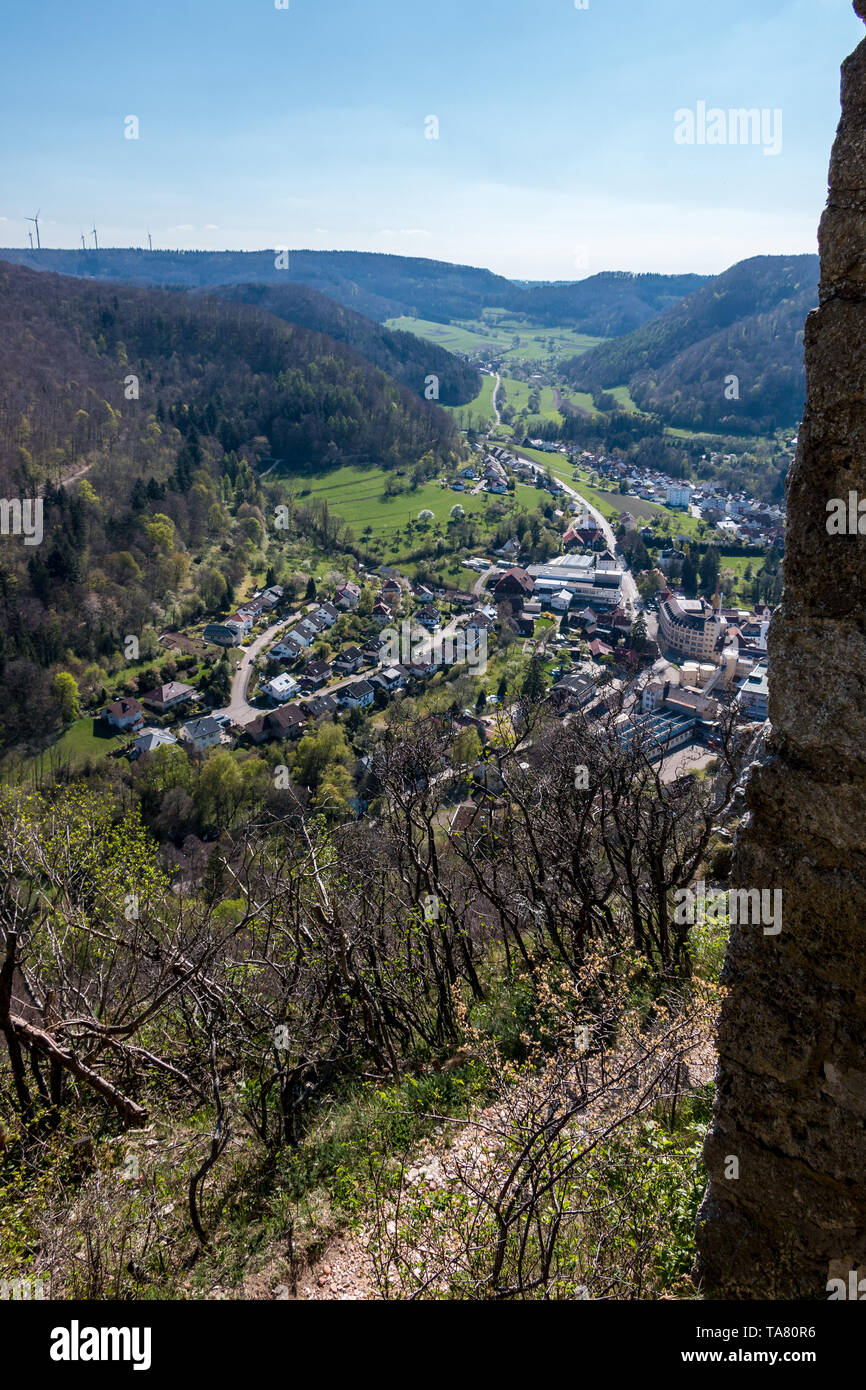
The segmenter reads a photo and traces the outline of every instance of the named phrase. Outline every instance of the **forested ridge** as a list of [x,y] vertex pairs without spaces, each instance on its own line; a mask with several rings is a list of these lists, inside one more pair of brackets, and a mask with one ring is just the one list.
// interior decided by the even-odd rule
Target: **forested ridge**
[[[266,526],[258,463],[276,455],[288,477],[315,466],[374,460],[387,466],[449,459],[463,447],[448,414],[388,377],[346,346],[248,306],[154,290],[98,286],[6,266],[0,273],[0,316],[3,326],[0,402],[0,484],[6,497],[44,497],[44,541],[34,548],[13,534],[0,539],[0,739],[6,745],[50,732],[56,721],[49,669],[69,656],[91,662],[180,602],[194,576],[199,611],[205,611],[247,574],[249,547]],[[198,570],[196,547],[218,552]],[[86,469],[73,494],[60,483]]]
[[291,250],[287,267],[278,269],[274,252],[143,251],[133,248],[28,251],[11,248],[0,250],[3,259],[34,268],[50,270],[68,275],[184,288],[261,283],[271,286],[306,285],[370,319],[384,320],[405,315],[442,322],[480,318],[486,308],[505,308],[536,322],[565,325],[596,336],[609,336],[630,332],[696,288],[705,277],[690,274],[673,275],[602,272],[571,283],[527,287],[485,269],[426,259],[365,252]]
[[304,285],[277,285],[249,284],[219,286],[212,292],[229,301],[254,305],[282,319],[320,333],[346,344],[394,379],[420,394],[425,394],[427,380],[432,374],[437,380],[438,399],[442,405],[462,405],[474,399],[480,390],[481,379],[478,369],[439,346],[422,340],[407,332],[384,328],[363,315]]
[[[635,402],[644,410],[660,415],[670,425],[698,430],[764,432],[795,423],[802,409],[805,386],[803,359],[803,326],[808,313],[817,303],[818,257],[804,255],[791,257],[758,257],[737,264],[634,332],[604,344],[564,364],[565,374],[578,389],[598,390],[628,383]],[[726,379],[736,376],[739,399],[726,394]]]

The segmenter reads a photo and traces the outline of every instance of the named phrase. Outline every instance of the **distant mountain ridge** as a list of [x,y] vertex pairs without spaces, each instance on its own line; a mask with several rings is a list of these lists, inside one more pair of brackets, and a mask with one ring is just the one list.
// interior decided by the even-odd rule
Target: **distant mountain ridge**
[[566,325],[595,336],[610,336],[634,330],[703,283],[705,277],[605,272],[576,282],[527,287],[485,269],[432,260],[364,252],[291,250],[287,269],[276,268],[276,252],[143,251],[138,249],[70,250],[0,248],[0,260],[75,277],[171,288],[211,288],[228,284],[305,285],[378,322],[403,315],[444,322],[479,318],[486,308],[504,308],[543,323]]
[[239,284],[213,287],[205,291],[191,291],[193,295],[208,292],[228,301],[255,306],[287,322],[296,324],[346,344],[395,380],[424,396],[429,378],[435,377],[436,399],[443,405],[462,405],[472,401],[480,391],[481,377],[477,369],[440,346],[421,339],[411,333],[386,328],[306,285]]
[[737,264],[632,333],[603,344],[563,364],[564,375],[577,389],[596,391],[627,384],[636,403],[643,410],[656,413],[671,426],[699,430],[763,433],[795,424],[801,416],[805,392],[803,334],[806,317],[818,301],[818,256],[753,257]]

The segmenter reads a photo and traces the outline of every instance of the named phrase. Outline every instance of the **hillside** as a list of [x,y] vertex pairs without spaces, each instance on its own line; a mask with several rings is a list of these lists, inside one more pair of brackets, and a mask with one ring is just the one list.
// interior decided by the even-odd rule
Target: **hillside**
[[[658,413],[668,424],[691,429],[759,433],[794,424],[802,410],[805,382],[803,363],[803,328],[807,314],[817,302],[818,257],[805,255],[790,257],[758,257],[737,264],[634,332],[563,364],[567,377],[578,390],[597,390],[628,384],[633,399],[644,410]],[[733,375],[739,379],[739,400],[725,398],[726,381]]]
[[[16,534],[3,539],[0,557],[0,743],[9,744],[49,732],[56,715],[47,672],[70,654],[89,662],[117,649],[125,634],[138,634],[171,604],[195,614],[216,610],[246,576],[267,531],[265,494],[256,470],[260,459],[278,455],[284,476],[349,462],[435,466],[459,453],[461,442],[449,415],[386,376],[346,346],[246,305],[161,291],[99,286],[7,266],[0,270],[0,318],[4,324],[0,400],[0,482],[4,496],[31,498],[44,490],[44,541],[30,547]],[[88,473],[74,491],[55,484]],[[331,549],[337,536],[322,522]]]
[[388,329],[315,290],[303,285],[278,285],[248,284],[217,287],[213,292],[226,300],[255,306],[286,321],[326,335],[349,346],[370,362],[410,389],[424,395],[426,378],[432,374],[438,378],[440,404],[458,406],[474,400],[480,390],[481,378],[477,370],[442,347],[424,341],[411,333]]
[[206,288],[230,284],[305,285],[368,317],[380,321],[405,315],[440,322],[478,319],[487,307],[505,308],[541,323],[566,325],[595,336],[611,336],[635,329],[703,283],[700,276],[635,275],[609,271],[572,284],[526,287],[484,269],[431,260],[374,253],[291,251],[288,269],[276,269],[274,250],[255,252],[144,251],[133,248],[96,250],[38,250],[0,249],[0,260],[77,277],[177,288]]

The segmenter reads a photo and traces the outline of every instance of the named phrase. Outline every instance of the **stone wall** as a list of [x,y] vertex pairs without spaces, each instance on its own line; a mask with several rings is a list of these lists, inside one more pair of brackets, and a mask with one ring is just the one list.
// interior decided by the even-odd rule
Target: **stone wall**
[[[710,1183],[698,1225],[699,1271],[707,1298],[828,1298],[827,1281],[856,1270],[866,1279],[866,40],[843,65],[843,113],[832,157],[829,201],[820,229],[822,275],[819,308],[809,317],[806,333],[807,403],[797,458],[789,480],[785,596],[770,633],[770,719],[773,726],[766,759],[748,785],[746,821],[735,846],[731,886],[783,891],[783,927],[779,936],[766,935],[760,925],[732,927],[724,978],[729,990],[720,1025],[718,1092],[714,1120],[705,1151]],[[855,493],[864,502],[863,535],[828,532],[828,503]],[[856,0],[855,11],[866,19],[866,0]]]

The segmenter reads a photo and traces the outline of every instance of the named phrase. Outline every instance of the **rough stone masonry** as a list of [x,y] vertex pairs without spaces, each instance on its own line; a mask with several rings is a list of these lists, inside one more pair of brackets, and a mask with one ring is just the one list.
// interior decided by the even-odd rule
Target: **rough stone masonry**
[[[866,40],[843,65],[841,122],[832,155],[829,200],[820,227],[821,272],[819,305],[806,326],[807,402],[797,458],[789,480],[784,599],[770,633],[770,721],[769,756],[748,784],[748,816],[734,847],[733,886],[783,890],[782,932],[772,937],[751,926],[732,927],[724,978],[729,990],[720,1024],[717,1102],[704,1153],[711,1180],[698,1222],[699,1271],[707,1298],[827,1299],[829,1280],[866,1272],[866,533],[829,534],[828,507],[837,500],[866,499]],[[866,20],[866,0],[854,0],[856,13]]]

